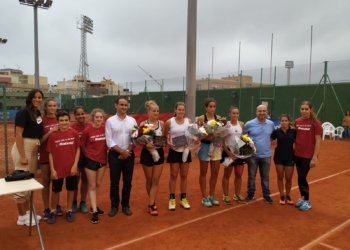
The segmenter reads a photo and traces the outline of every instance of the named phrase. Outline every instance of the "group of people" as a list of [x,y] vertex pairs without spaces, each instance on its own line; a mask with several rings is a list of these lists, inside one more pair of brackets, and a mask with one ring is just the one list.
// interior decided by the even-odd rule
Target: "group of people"
[[[91,212],[92,216],[91,221],[94,225],[105,212],[98,207],[98,191],[108,162],[110,173],[110,196],[111,208],[108,214],[111,218],[117,214],[120,204],[124,214],[130,216],[132,213],[129,202],[134,168],[134,144],[131,137],[133,131],[138,125],[133,117],[127,115],[128,100],[120,96],[115,102],[116,114],[104,122],[105,114],[100,108],[91,111],[91,122],[86,121],[84,107],[79,106],[74,109],[75,123],[70,124],[70,114],[64,111],[57,112],[57,105],[54,99],[46,99],[43,106],[43,116],[39,110],[44,98],[43,93],[38,89],[34,89],[28,93],[25,107],[19,110],[15,119],[15,143],[12,149],[12,157],[16,169],[26,170],[35,174],[37,167],[37,149],[40,144],[40,165],[43,185],[42,196],[44,207],[43,215],[37,217],[51,224],[55,223],[57,216],[63,215],[59,194],[65,181],[67,196],[66,221],[74,222],[74,214],[78,209],[83,213]],[[305,101],[300,104],[301,117],[295,120],[293,128],[288,115],[280,115],[281,128],[275,129],[273,122],[267,119],[267,106],[259,105],[256,110],[256,117],[245,124],[239,120],[239,108],[229,107],[229,132],[222,145],[209,156],[210,144],[216,139],[211,135],[195,143],[199,144],[196,156],[200,161],[199,181],[202,198],[202,202],[205,207],[218,206],[220,203],[216,197],[215,192],[221,162],[228,156],[233,160],[230,166],[226,167],[222,178],[223,202],[230,205],[229,180],[234,169],[234,192],[233,199],[240,203],[253,201],[256,189],[255,181],[258,168],[260,173],[263,197],[268,204],[274,203],[270,197],[269,176],[271,161],[271,141],[277,139],[277,146],[275,150],[274,159],[278,178],[277,182],[280,195],[279,204],[294,204],[290,195],[294,165],[296,165],[298,176],[298,183],[301,197],[294,205],[305,211],[311,208],[307,176],[310,169],[316,166],[322,130],[320,123],[313,112],[311,102]],[[165,122],[159,120],[159,106],[153,101],[146,101],[145,106],[149,117],[138,126],[152,126],[156,136],[166,137],[169,151],[166,161],[170,166],[169,195],[169,210],[175,210],[177,202],[175,196],[177,179],[180,174],[180,190],[179,205],[185,209],[191,209],[187,196],[187,177],[192,157],[190,152],[185,160],[183,154],[186,145],[178,145],[179,138],[183,137],[192,121],[185,116],[186,106],[184,102],[176,102],[173,117]],[[154,216],[158,215],[158,209],[155,201],[165,160],[163,147],[149,142],[142,145],[140,160],[145,176],[146,192],[148,196],[147,212]],[[237,158],[230,150],[229,146],[243,134],[248,134],[254,141],[257,151],[246,160]],[[29,193],[14,194],[19,213],[17,225],[29,225]],[[196,123],[201,124],[221,117],[215,114],[216,102],[212,97],[204,100],[205,114],[198,117]],[[247,194],[245,198],[241,194],[242,176],[245,162],[248,166],[248,179]],[[156,150],[160,158],[156,162],[150,152]],[[209,193],[206,187],[208,168],[210,168]],[[80,203],[77,202],[79,182],[80,184]],[[90,210],[85,201],[89,194]],[[122,175],[122,185],[121,196],[119,188]],[[50,203],[50,184],[52,189]]]

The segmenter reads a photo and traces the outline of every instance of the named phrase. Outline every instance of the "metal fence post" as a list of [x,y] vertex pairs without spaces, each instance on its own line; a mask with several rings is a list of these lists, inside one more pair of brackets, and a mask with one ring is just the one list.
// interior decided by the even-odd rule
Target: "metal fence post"
[[[242,71],[241,69],[240,80],[240,84],[239,99],[239,110],[241,107],[241,103],[242,89]],[[238,73],[239,75],[239,72]]]
[[259,97],[261,100],[262,90],[262,82],[263,68],[261,68],[261,72],[260,85],[260,93]]
[[5,164],[6,174],[8,174],[9,173],[8,168],[8,147],[7,130],[7,107],[6,86],[4,85],[2,86],[3,96],[3,102],[4,122],[4,138],[5,156]]
[[208,74],[208,89],[207,93],[208,91],[208,96],[206,97],[209,97],[209,93],[210,79],[210,74]]

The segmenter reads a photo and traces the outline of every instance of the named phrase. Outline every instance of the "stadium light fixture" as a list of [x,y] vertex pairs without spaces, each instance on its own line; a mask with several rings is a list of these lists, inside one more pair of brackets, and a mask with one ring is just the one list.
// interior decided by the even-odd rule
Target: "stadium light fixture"
[[19,3],[23,5],[30,6],[34,8],[34,39],[35,59],[35,88],[40,88],[39,81],[39,64],[38,45],[38,28],[37,13],[37,9],[40,8],[45,9],[49,9],[54,1],[48,0],[19,0]]
[[6,44],[8,40],[6,39],[4,39],[0,38],[0,44]]

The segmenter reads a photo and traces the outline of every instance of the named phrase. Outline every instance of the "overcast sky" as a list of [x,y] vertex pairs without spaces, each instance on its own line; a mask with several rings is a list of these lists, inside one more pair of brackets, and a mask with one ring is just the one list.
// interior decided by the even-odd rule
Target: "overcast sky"
[[[141,66],[155,78],[169,78],[186,76],[187,0],[54,0],[50,10],[38,10],[40,75],[47,76],[50,84],[56,84],[57,80],[70,79],[78,73],[80,54],[80,32],[77,28],[77,21],[81,14],[88,16],[94,21],[94,35],[87,34],[87,49],[90,77],[91,81],[100,81],[104,77],[110,77],[117,83],[148,80],[148,76],[136,65]],[[274,33],[273,66],[284,66],[285,60],[293,60],[295,65],[308,64],[310,59],[310,29],[313,24],[313,62],[350,60],[350,0],[344,0],[236,0],[198,0],[197,21],[197,75],[211,74],[212,60],[212,47],[214,47],[214,73],[236,72],[238,67],[238,47],[241,40],[241,69],[246,70],[270,66],[271,33]],[[0,11],[0,38],[8,38],[8,43],[0,46],[0,68],[19,68],[25,73],[34,75],[34,39],[33,8],[21,5],[17,0],[1,0]]]

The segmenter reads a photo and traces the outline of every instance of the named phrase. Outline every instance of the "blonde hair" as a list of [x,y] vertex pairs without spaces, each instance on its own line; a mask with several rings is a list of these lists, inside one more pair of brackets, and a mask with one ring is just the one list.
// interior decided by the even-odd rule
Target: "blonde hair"
[[102,109],[96,108],[97,109],[93,109],[90,115],[91,117],[92,122],[94,122],[94,118],[97,112],[98,114],[98,112],[102,113],[103,119],[105,117],[105,113]]
[[155,101],[151,100],[150,100],[146,102],[145,103],[145,109],[146,107],[147,111],[150,111],[152,107],[157,106],[158,108],[158,106]]

